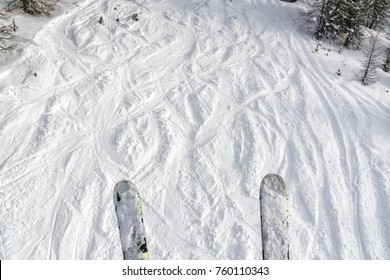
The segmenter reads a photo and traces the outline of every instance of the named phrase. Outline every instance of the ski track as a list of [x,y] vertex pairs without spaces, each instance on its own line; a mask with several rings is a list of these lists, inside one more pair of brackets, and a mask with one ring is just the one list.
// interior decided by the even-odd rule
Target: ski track
[[[358,84],[349,85],[321,70],[321,61],[310,46],[315,43],[296,25],[297,5],[269,0],[225,1],[219,0],[178,1],[174,0],[98,1],[86,0],[45,25],[35,36],[36,45],[27,48],[23,57],[24,63],[8,85],[0,87],[0,221],[0,259],[121,259],[121,248],[112,201],[112,191],[115,183],[125,178],[133,181],[141,192],[148,245],[152,259],[261,259],[261,244],[258,197],[261,180],[267,173],[278,173],[285,179],[289,195],[290,259],[389,259],[390,245],[390,213],[389,150],[382,147],[390,136],[388,121],[389,115],[388,98],[382,103],[368,97]],[[141,20],[136,22],[130,17],[137,12]],[[101,15],[105,25],[96,23]]]

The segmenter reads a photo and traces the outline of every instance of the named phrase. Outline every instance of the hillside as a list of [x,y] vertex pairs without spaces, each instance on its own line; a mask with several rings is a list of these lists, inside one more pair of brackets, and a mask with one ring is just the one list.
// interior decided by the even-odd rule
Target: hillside
[[[121,251],[112,198],[114,183],[126,178],[134,182],[141,192],[146,230],[151,259],[261,259],[261,246],[258,196],[261,180],[268,173],[279,173],[285,180],[288,188],[290,224],[290,258],[295,259],[390,259],[390,75],[382,72],[380,80],[371,87],[363,87],[356,79],[354,73],[361,57],[358,52],[345,50],[340,54],[330,45],[316,53],[316,43],[297,23],[299,3],[287,3],[271,0],[134,0],[84,0],[73,6],[70,0],[60,14],[41,23],[34,22],[36,29],[18,58],[3,60],[0,68],[0,259],[121,259]],[[137,22],[131,18],[136,12],[140,18]],[[104,24],[97,23],[102,16]],[[342,76],[335,75],[340,68]]]

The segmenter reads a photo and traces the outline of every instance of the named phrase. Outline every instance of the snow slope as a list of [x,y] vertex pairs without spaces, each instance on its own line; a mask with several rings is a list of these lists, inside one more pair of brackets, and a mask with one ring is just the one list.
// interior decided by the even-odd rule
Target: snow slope
[[[21,55],[12,62],[2,62],[0,69],[0,259],[121,259],[121,249],[112,199],[113,185],[124,178],[132,180],[141,192],[149,250],[152,259],[261,259],[261,247],[258,197],[261,180],[268,173],[279,173],[286,181],[289,197],[290,229],[290,258],[295,259],[390,259],[390,114],[389,75],[381,72],[381,80],[372,87],[362,87],[353,76],[359,53],[344,51],[341,56],[333,49],[314,52],[315,43],[296,23],[299,3],[285,3],[273,0],[137,0],[131,1],[85,0],[44,24]],[[139,13],[139,21],[132,21],[132,13]],[[98,24],[100,15],[105,25]],[[340,68],[343,76],[335,75]]]

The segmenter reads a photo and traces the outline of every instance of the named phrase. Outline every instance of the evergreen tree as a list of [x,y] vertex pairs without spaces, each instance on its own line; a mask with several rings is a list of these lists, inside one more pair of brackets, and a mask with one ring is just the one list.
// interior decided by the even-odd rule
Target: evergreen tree
[[340,33],[347,31],[345,20],[346,17],[343,12],[345,9],[347,0],[321,0],[310,4],[311,8],[305,15],[307,20],[311,22],[310,27],[311,31],[316,39],[319,40],[326,38],[327,39],[334,40],[340,37]]
[[383,70],[386,72],[390,72],[390,49],[387,49],[387,55],[385,63],[383,65]]
[[56,4],[57,0],[11,0],[7,6],[11,9],[20,8],[25,12],[32,15],[40,15],[45,14],[47,15],[54,11],[56,7]]
[[15,37],[15,32],[17,31],[17,27],[14,20],[10,24],[9,19],[9,15],[5,12],[0,10],[0,51],[13,50],[16,46],[16,44],[12,41]]
[[362,64],[362,68],[358,76],[359,80],[365,85],[373,84],[378,79],[377,70],[381,65],[382,61],[382,46],[380,42],[380,34],[378,31],[377,34],[371,37],[368,44],[363,48],[363,53],[366,59]]
[[363,1],[348,0],[344,0],[342,4],[342,30],[339,30],[345,35],[343,45],[345,47],[355,47],[359,45],[362,37],[363,37],[363,33],[362,26],[364,23],[364,10]]
[[388,0],[366,0],[365,3],[364,7],[365,13],[365,26],[371,29],[375,29],[386,23],[389,19],[390,9],[390,1]]
[[309,23],[310,30],[316,40],[327,39],[340,43],[343,47],[357,46],[362,38],[363,32],[361,27],[364,23],[364,1],[368,0],[319,0],[319,1],[312,3],[309,11],[304,13],[304,16]]
[[321,0],[315,2],[310,3],[310,7],[309,11],[305,12],[304,15],[309,23],[309,30],[318,41],[324,38],[332,38],[335,33],[338,33],[334,30],[334,26],[332,23],[334,16],[336,0]]

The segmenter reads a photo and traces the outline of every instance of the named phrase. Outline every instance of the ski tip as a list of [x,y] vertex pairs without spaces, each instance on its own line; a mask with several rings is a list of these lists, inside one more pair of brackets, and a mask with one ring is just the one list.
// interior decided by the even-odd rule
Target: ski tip
[[126,192],[130,190],[133,192],[138,193],[138,191],[135,185],[135,184],[128,180],[120,180],[115,186],[115,188],[114,188],[117,193],[122,193]]
[[263,179],[261,183],[260,192],[260,197],[261,199],[261,194],[263,189],[266,188],[270,190],[273,190],[279,193],[282,193],[287,196],[286,189],[286,185],[284,180],[280,175],[271,173],[269,174],[267,174]]
[[275,184],[280,184],[285,185],[284,179],[279,175],[277,174],[269,173],[271,174],[267,174],[263,179],[261,185],[263,185],[270,182],[270,183]]
[[266,180],[277,180],[282,181],[284,182],[283,178],[280,175],[272,173],[270,173],[266,175],[263,179],[263,181]]

